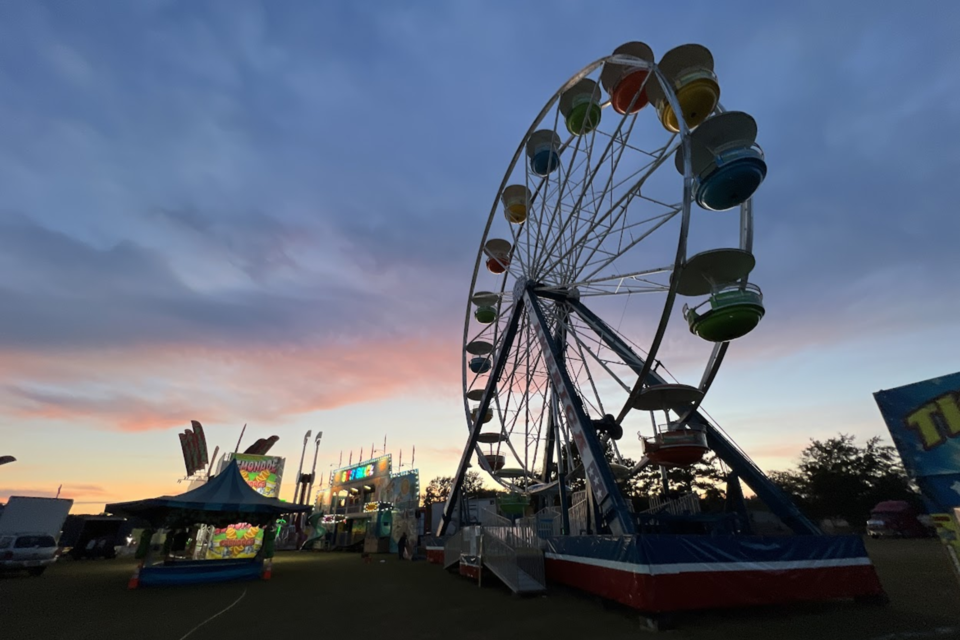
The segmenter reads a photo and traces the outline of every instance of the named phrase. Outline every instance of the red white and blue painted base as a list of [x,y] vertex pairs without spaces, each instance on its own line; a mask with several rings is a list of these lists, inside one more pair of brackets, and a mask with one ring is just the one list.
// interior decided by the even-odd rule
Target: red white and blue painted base
[[425,547],[427,559],[429,563],[438,564],[443,564],[444,556],[444,546],[431,546],[429,545]]
[[801,536],[779,537],[739,536],[644,535],[632,537],[602,536],[577,536],[550,538],[544,541],[545,567],[548,581],[569,585],[645,612],[658,613],[687,610],[882,596],[883,590],[860,537],[854,536]]

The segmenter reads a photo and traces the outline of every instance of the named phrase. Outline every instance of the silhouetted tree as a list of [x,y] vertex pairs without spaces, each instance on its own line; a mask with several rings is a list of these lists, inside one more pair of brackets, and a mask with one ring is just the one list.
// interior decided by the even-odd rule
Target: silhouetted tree
[[[432,504],[446,501],[449,495],[454,479],[452,476],[438,476],[430,481],[425,490],[423,501],[424,506],[429,506]],[[463,487],[463,494],[467,497],[476,497],[482,494],[486,491],[483,486],[482,478],[479,472],[473,471],[468,471],[464,480]]]
[[807,515],[817,520],[828,518],[842,518],[855,528],[862,529],[873,505],[885,500],[904,500],[923,508],[918,495],[912,488],[895,448],[881,443],[880,437],[871,437],[862,446],[856,442],[855,436],[841,433],[836,437],[822,441],[814,440],[803,450],[796,468],[788,471],[777,471],[770,473],[770,479],[792,496]]
[[[702,508],[706,511],[717,511],[722,510],[725,497],[725,476],[715,455],[709,455],[691,467],[675,467],[667,469],[667,479],[671,490],[683,493],[694,492],[700,494]],[[663,495],[663,484],[660,466],[649,465],[636,474],[625,480],[618,480],[617,484],[624,497],[632,501],[635,509],[640,511],[648,509],[651,495]],[[584,490],[585,481],[581,473],[577,478],[570,479],[568,483],[574,491]],[[609,463],[618,463],[614,450],[610,446],[606,452],[606,458]],[[580,457],[575,448],[572,448],[573,469],[580,465]],[[630,458],[624,457],[621,463],[628,468],[633,468],[637,462]],[[565,465],[567,455],[565,449],[560,452]]]

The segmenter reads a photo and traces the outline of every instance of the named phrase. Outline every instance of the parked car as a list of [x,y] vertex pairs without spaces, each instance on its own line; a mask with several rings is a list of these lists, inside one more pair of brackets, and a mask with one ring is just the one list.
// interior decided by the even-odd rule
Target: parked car
[[885,501],[877,504],[871,511],[870,517],[866,523],[867,532],[870,537],[877,538],[886,537],[907,538],[928,537],[932,534],[929,527],[921,521],[921,515],[908,503],[904,501]]
[[42,534],[26,534],[4,535],[0,536],[0,571],[13,571],[26,570],[31,576],[40,576],[48,566],[56,561],[58,553],[57,542],[51,535]]

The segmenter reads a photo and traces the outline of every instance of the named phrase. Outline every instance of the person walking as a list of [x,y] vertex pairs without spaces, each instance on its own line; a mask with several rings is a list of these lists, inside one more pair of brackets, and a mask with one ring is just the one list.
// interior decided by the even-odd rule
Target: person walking
[[402,561],[404,558],[404,553],[406,549],[408,537],[406,532],[403,532],[398,542],[398,559]]

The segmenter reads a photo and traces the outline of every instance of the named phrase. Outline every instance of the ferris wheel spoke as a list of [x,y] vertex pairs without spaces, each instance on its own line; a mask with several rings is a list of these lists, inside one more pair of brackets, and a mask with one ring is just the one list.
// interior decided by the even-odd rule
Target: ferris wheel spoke
[[616,296],[623,296],[637,294],[647,294],[662,293],[667,289],[658,287],[621,287],[616,290],[611,291],[600,289],[589,289],[581,288],[580,293],[581,298],[590,298]]
[[592,392],[592,397],[596,399],[596,407],[600,415],[604,414],[603,404],[593,376],[587,363],[587,358],[584,352],[584,346],[583,342],[576,333],[573,333],[576,347],[582,363],[582,370],[586,375],[588,381]]
[[[579,195],[573,205],[573,209],[580,210],[587,193],[591,190],[595,179],[603,167],[605,160],[609,157],[611,166],[607,183],[601,193],[605,193],[609,188],[609,184],[625,151],[622,146],[616,148],[615,138],[611,137],[599,159],[593,171],[587,171],[588,176],[584,182]],[[630,123],[627,133],[628,138],[637,118],[625,116],[619,122],[614,136],[620,133],[624,122],[629,119]],[[563,236],[570,219],[566,219],[563,223],[558,235]],[[543,271],[543,265],[538,262],[538,270]],[[546,258],[551,253],[544,251],[542,255]],[[616,151],[611,152],[615,147]]]
[[[555,193],[551,195],[551,199],[555,199],[555,204],[549,220],[546,224],[547,235],[550,230],[554,229],[563,201],[564,194],[568,186],[576,186],[576,181],[570,179],[576,165],[581,143],[584,140],[579,136],[575,136],[575,142],[565,171],[562,165],[558,168],[559,175],[557,188]],[[553,246],[562,241],[562,229],[558,234]],[[551,240],[548,234],[545,238],[545,245],[550,245]],[[589,151],[584,161],[589,163]]]
[[592,270],[583,277],[584,280],[589,280],[608,267],[621,255],[629,251],[634,247],[646,239],[672,219],[679,213],[679,209],[662,215],[659,220],[641,233],[632,239],[626,246],[621,248],[618,254],[608,257],[597,265],[594,266],[590,262],[599,250],[599,246],[594,248],[585,260],[583,266],[579,268],[575,275],[579,276],[588,266],[593,266]]
[[[525,251],[520,250],[521,246],[521,237],[523,234],[523,229],[517,229],[516,226],[511,224],[509,228],[511,236],[513,248],[513,252],[511,255],[516,261],[520,273],[525,273],[529,271],[526,264],[525,256],[530,249],[528,244]],[[510,266],[513,266],[514,261],[512,258]],[[511,271],[509,267],[508,265],[508,271]]]
[[[500,379],[503,380],[498,383],[498,393],[495,397],[498,412],[500,419],[502,433],[509,434],[512,430],[515,424],[507,425],[507,417],[510,415],[514,389],[516,385],[515,380],[517,374],[519,370],[517,363],[521,354],[520,348],[513,351],[513,365],[508,373]],[[505,397],[501,403],[501,397],[505,392]],[[521,333],[518,330],[518,339]]]
[[507,390],[508,397],[512,397],[518,388],[523,391],[519,395],[519,400],[503,417],[503,431],[506,437],[505,443],[514,453],[518,463],[523,464],[524,470],[529,471],[530,462],[528,452],[528,447],[524,446],[524,456],[519,456],[511,440],[516,436],[517,422],[524,415],[523,430],[524,442],[529,438],[530,426],[535,423],[531,420],[531,407],[539,397],[541,403],[546,395],[546,380],[537,380],[537,369],[542,361],[542,354],[537,352],[531,356],[531,344],[529,340],[529,328],[524,326],[524,338],[514,354],[514,362],[518,364],[522,360],[527,363],[524,367],[516,366],[505,386],[500,388]]
[[[590,279],[577,280],[563,286],[564,289],[570,289],[615,283],[619,284],[628,279],[640,279],[644,276],[648,276],[653,275],[672,272],[673,265],[666,266],[624,273],[612,274],[607,276]],[[550,287],[538,288],[538,291],[551,291]],[[649,282],[650,285],[663,286],[657,283]]]
[[[594,145],[597,139],[596,135],[590,135],[582,179],[578,181],[570,191],[571,195],[579,187],[579,195],[577,201],[570,203],[564,203],[561,199],[558,203],[563,209],[567,215],[564,219],[564,224],[558,231],[558,237],[566,237],[568,243],[564,244],[557,243],[556,248],[565,251],[573,246],[581,225],[587,223],[591,216],[584,216],[580,214],[584,209],[583,201],[588,192],[595,197],[594,181],[597,174],[597,170],[592,170]],[[605,149],[597,163],[598,168],[604,164],[603,155],[608,153],[609,149]],[[567,277],[568,273],[563,273],[561,277]],[[590,210],[593,208],[587,205],[586,210]],[[569,233],[565,230],[570,227]],[[572,220],[572,227],[569,225]]]
[[[533,170],[529,162],[524,162],[524,168],[525,182],[528,189],[535,194],[535,201],[539,203],[539,207],[533,207],[540,210],[536,217],[537,236],[533,254],[531,258],[532,273],[536,272],[539,257],[545,243],[541,237],[541,230],[545,233],[549,228],[544,226],[549,199],[546,194],[550,194],[553,172],[548,172],[546,176],[535,174],[539,180],[534,178],[533,182],[539,182],[536,189],[530,189]],[[550,130],[554,132],[557,130],[559,121],[559,110],[555,111],[553,126]],[[558,169],[558,173],[562,171],[562,164]],[[556,182],[559,188],[559,176]]]
[[[623,142],[621,144],[628,149],[647,156],[654,158],[660,157],[668,149],[669,149],[676,137],[676,133],[662,146],[652,151],[648,151],[636,146]],[[613,138],[613,135],[599,128],[595,130],[596,135],[608,138]]]
[[[630,391],[631,386],[622,380],[609,366],[608,362],[601,358],[599,354],[588,348],[585,349],[585,345],[584,341],[580,336],[578,332],[574,332],[574,337],[582,355],[584,348],[586,353],[589,353],[592,359],[609,375],[612,380],[626,392]],[[594,389],[596,389],[595,385],[591,379]]]
[[[531,271],[535,274],[540,274],[541,255],[545,257],[558,248],[564,245],[566,239],[563,234],[563,230],[567,217],[573,214],[573,210],[568,203],[564,202],[563,194],[578,188],[580,183],[576,176],[579,169],[588,159],[584,158],[570,169],[562,166],[557,170],[558,177],[554,187],[545,190],[541,197],[542,208],[551,208],[554,212],[550,219],[539,224],[541,230]],[[558,213],[565,214],[562,220],[558,220]]]
[[[609,231],[601,236],[599,241],[591,243],[584,242],[578,245],[579,249],[573,262],[579,263],[582,255],[589,246],[590,250],[584,262],[589,263],[598,246],[602,243],[606,236],[610,234],[618,219],[626,215],[629,205],[638,194],[643,185],[657,168],[662,165],[668,156],[663,156],[650,166],[646,172],[642,174],[633,186],[628,190],[601,215],[597,217],[596,222],[585,236],[584,240],[593,232],[599,228],[601,223],[607,220],[616,212],[616,216],[609,226]],[[633,246],[649,235],[647,232],[632,242],[630,246]],[[654,226],[653,231],[658,228],[673,216],[664,218],[659,224]]]

